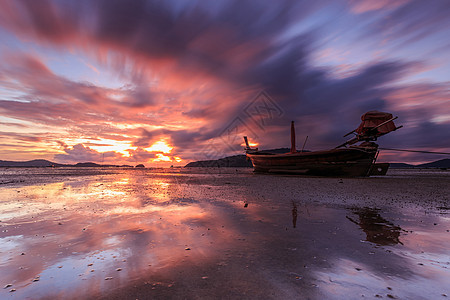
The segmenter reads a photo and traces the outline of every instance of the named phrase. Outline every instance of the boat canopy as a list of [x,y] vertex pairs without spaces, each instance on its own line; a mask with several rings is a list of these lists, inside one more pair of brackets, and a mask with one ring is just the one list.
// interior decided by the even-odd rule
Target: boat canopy
[[389,113],[382,112],[376,111],[369,111],[361,116],[362,121],[358,128],[348,133],[344,137],[354,133],[356,136],[335,148],[338,148],[354,144],[358,142],[365,141],[376,141],[378,137],[382,136],[392,131],[395,131],[403,126],[396,127],[393,121],[397,119],[397,117],[393,117],[393,115]]
[[369,111],[361,116],[362,121],[358,128],[354,131],[359,135],[366,136],[370,135],[377,136],[386,134],[392,131],[396,130],[396,126],[393,121],[393,115],[389,113],[382,112],[376,111]]

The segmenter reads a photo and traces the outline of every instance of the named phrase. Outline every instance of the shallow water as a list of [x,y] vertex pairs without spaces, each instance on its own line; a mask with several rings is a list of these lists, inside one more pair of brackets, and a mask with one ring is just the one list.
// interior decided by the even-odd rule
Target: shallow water
[[0,298],[12,297],[17,299],[110,297],[125,298],[161,297],[197,299],[206,298],[324,298],[349,299],[365,297],[435,299],[450,296],[450,222],[448,197],[448,172],[421,172],[392,171],[387,178],[351,179],[256,175],[246,170],[180,170],[62,169],[0,169],[0,220],[0,283],[7,288],[0,289]]

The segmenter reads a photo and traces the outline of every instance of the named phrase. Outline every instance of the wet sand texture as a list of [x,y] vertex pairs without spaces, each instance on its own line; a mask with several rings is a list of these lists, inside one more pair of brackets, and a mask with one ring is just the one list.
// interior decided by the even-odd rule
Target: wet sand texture
[[428,170],[390,171],[387,177],[345,179],[253,174],[248,169],[144,170],[2,169],[0,174],[0,257],[1,299],[160,299],[358,299],[362,298],[443,299],[450,295],[450,232],[449,203],[450,171]]

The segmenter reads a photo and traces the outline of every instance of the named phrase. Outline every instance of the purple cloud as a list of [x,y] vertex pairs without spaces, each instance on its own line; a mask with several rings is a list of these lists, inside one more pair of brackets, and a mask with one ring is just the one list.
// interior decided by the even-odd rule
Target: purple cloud
[[[0,114],[34,123],[38,126],[44,124],[62,128],[75,137],[129,141],[137,149],[130,152],[132,158],[149,159],[154,155],[142,150],[164,136],[173,144],[175,153],[187,160],[192,159],[196,148],[206,147],[223,132],[231,121],[237,118],[252,128],[253,120],[242,111],[260,90],[266,90],[282,111],[281,116],[267,120],[265,127],[257,132],[259,142],[266,148],[288,145],[288,137],[285,133],[291,120],[296,121],[299,134],[308,135],[317,147],[333,147],[342,141],[341,135],[358,126],[360,114],[373,109],[392,111],[400,116],[405,129],[395,133],[398,139],[386,138],[386,144],[403,144],[407,146],[448,147],[442,132],[448,132],[448,112],[445,108],[448,97],[448,78],[442,78],[442,82],[415,82],[408,79],[420,73],[428,58],[417,59],[419,49],[413,59],[394,51],[421,42],[440,34],[450,27],[447,16],[450,11],[449,2],[436,0],[431,5],[422,1],[403,1],[375,6],[367,2],[355,3],[323,1],[283,1],[276,4],[250,1],[221,1],[213,3],[183,3],[152,1],[41,1],[22,1],[6,2],[4,10],[0,14],[0,25],[4,32],[29,41],[38,47],[44,47],[65,53],[69,50],[88,57],[116,74],[125,83],[120,87],[110,88],[91,82],[70,79],[53,71],[42,54],[1,51],[5,63],[0,68],[1,87],[15,92],[14,96],[0,96]],[[345,46],[355,56],[360,55],[354,48],[368,41],[374,46],[382,39],[386,39],[387,47],[378,46],[383,50],[390,49],[394,55],[384,54],[353,67],[350,75],[336,76],[333,66],[316,66],[312,57],[326,45]],[[65,148],[66,153],[54,157],[61,160],[100,160],[104,155],[88,147],[87,143]],[[433,40],[440,49],[448,40],[440,42]],[[339,62],[337,57],[327,57],[331,61]],[[433,91],[423,96],[419,91]]]

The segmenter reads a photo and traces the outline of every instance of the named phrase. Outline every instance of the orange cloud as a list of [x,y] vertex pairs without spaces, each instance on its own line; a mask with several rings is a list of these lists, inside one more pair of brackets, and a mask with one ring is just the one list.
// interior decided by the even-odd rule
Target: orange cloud
[[[372,12],[374,18],[369,25],[354,26],[353,21],[361,17],[353,15],[345,22],[319,23],[317,28],[331,28],[331,35],[307,29],[303,22],[324,6],[308,1],[275,5],[269,3],[229,2],[222,7],[185,4],[175,9],[170,2],[148,1],[82,3],[78,1],[35,3],[31,1],[7,1],[0,12],[0,26],[12,49],[0,51],[3,63],[0,67],[0,115],[13,119],[2,123],[27,122],[31,128],[41,128],[40,132],[31,134],[24,128],[2,128],[3,135],[2,146],[15,151],[23,141],[35,146],[29,156],[60,154],[59,159],[84,158],[103,160],[103,153],[111,153],[111,158],[132,163],[158,160],[185,161],[205,158],[196,156],[213,144],[217,155],[235,155],[220,136],[237,117],[248,127],[240,127],[239,135],[259,128],[253,118],[263,116],[260,109],[253,117],[244,111],[261,88],[268,91],[282,111],[278,119],[272,118],[258,133],[261,147],[271,148],[286,145],[283,127],[294,119],[306,135],[314,136],[316,146],[332,147],[342,142],[341,135],[352,128],[361,114],[372,109],[400,111],[410,127],[409,136],[423,136],[426,129],[445,133],[449,113],[445,105],[445,83],[426,88],[416,83],[407,86],[401,81],[418,72],[423,63],[407,61],[401,51],[389,57],[386,49],[377,49],[387,56],[359,65],[347,61],[358,52],[346,46],[356,35],[364,43],[373,36],[384,35],[379,39],[398,37],[420,41],[435,33],[442,34],[448,13],[444,4],[430,12],[425,4],[418,3],[413,7],[405,1],[394,1],[355,1],[350,4],[354,13]],[[444,147],[441,136],[436,135],[427,143],[433,147]],[[99,72],[86,80],[83,70]],[[64,141],[68,146],[62,150],[57,141]],[[393,49],[397,46],[389,40],[385,43]],[[325,63],[336,67],[316,67]],[[69,52],[76,59],[66,60]],[[153,145],[165,139],[165,145]],[[386,22],[384,13],[392,14]],[[395,9],[403,5],[409,9]],[[19,157],[27,157],[22,151]],[[342,58],[344,63],[336,65]]]

